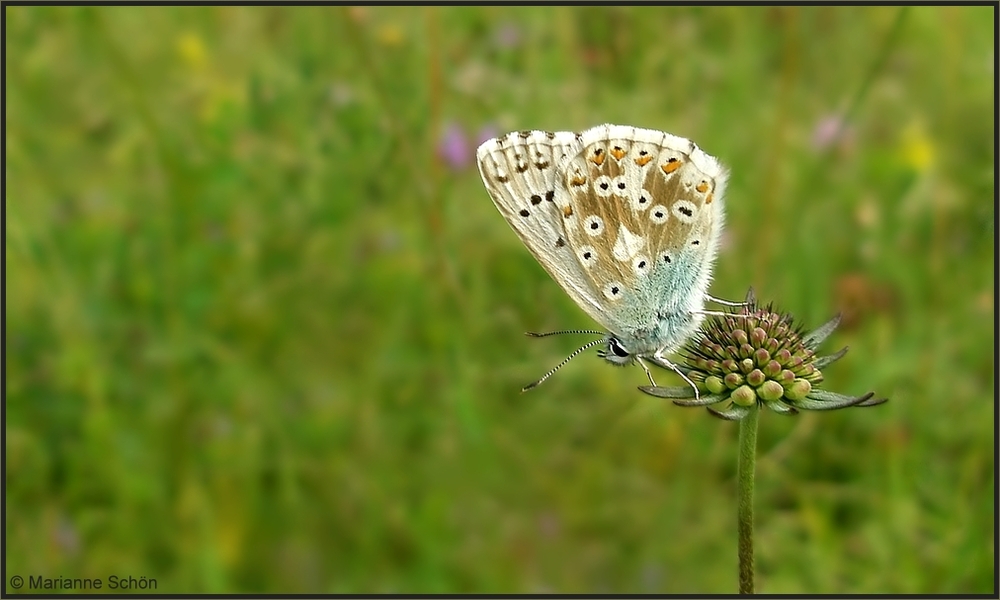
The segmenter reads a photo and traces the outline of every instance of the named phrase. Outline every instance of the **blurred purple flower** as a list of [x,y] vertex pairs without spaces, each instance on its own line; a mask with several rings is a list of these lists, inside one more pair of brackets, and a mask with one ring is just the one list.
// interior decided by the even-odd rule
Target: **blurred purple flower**
[[503,49],[511,49],[519,45],[521,38],[521,30],[517,25],[511,22],[504,22],[494,32],[494,42],[497,47]]
[[59,519],[53,532],[53,539],[56,545],[65,555],[74,556],[78,553],[80,545],[80,539],[76,528],[71,520],[64,516]]
[[465,133],[461,126],[454,122],[449,122],[446,126],[441,136],[438,146],[438,154],[448,166],[454,170],[461,170],[465,168],[470,164],[472,156],[472,151],[469,146],[469,142]]
[[828,149],[835,145],[839,145],[849,139],[850,133],[848,124],[838,115],[827,115],[820,119],[814,128],[812,136],[812,144],[815,149],[820,151]]
[[481,127],[474,139],[468,136],[462,126],[453,121],[449,121],[444,128],[439,141],[437,150],[440,157],[451,169],[456,171],[465,169],[472,163],[476,148],[485,141],[498,136],[497,128],[491,124],[487,124]]

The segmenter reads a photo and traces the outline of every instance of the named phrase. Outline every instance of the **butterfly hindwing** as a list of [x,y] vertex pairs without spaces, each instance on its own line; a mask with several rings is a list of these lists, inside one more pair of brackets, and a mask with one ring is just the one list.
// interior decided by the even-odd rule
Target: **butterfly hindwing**
[[719,165],[688,140],[656,131],[607,124],[583,132],[579,151],[559,166],[574,214],[566,223],[567,234],[591,282],[607,302],[615,333],[627,333],[629,328],[641,328],[671,311],[689,310],[690,298],[695,297],[694,308],[699,308],[708,285],[711,263],[721,222],[721,189],[725,174]]

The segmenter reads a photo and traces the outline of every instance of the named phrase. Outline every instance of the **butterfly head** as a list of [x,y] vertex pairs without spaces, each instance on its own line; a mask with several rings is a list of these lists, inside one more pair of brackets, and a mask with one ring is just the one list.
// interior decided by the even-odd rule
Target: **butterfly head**
[[598,356],[617,366],[625,366],[631,363],[635,360],[632,354],[625,347],[617,337],[611,336],[605,340],[606,344],[605,348],[598,350]]

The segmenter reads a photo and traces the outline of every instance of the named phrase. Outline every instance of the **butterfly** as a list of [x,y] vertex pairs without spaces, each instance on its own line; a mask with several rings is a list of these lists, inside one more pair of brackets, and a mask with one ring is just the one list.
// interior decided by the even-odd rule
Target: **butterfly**
[[583,311],[607,331],[577,330],[532,335],[537,337],[563,333],[591,333],[603,336],[581,347],[537,381],[522,389],[534,388],[583,351],[600,344],[599,356],[615,365],[640,364],[655,386],[645,360],[676,372],[698,391],[696,386],[666,357],[697,331],[705,315],[705,300],[736,305],[707,295],[724,219],[723,195],[729,171],[687,139],[659,131],[628,126],[605,124],[580,132],[519,131],[488,140],[477,149],[477,162],[484,184],[496,207],[543,267]]

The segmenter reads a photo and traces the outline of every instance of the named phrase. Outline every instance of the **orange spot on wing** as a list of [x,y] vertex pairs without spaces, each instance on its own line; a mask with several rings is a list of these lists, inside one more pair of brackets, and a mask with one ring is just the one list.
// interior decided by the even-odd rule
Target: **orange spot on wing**
[[701,181],[696,187],[695,189],[700,193],[704,193],[708,191],[708,186],[707,182],[703,181]]
[[637,165],[641,167],[646,165],[652,160],[652,156],[646,155],[648,156],[641,156],[634,161]]
[[705,204],[711,204],[713,200],[713,193],[710,192],[707,196],[706,199]]
[[677,170],[682,164],[681,160],[673,158],[666,163],[662,165],[662,169],[667,175]]
[[564,218],[568,218],[573,214],[573,210],[571,206],[565,206],[563,209]]
[[610,151],[612,155],[616,160],[620,160],[624,157],[626,153],[621,147],[616,146]]
[[573,177],[570,181],[570,185],[576,187],[582,186],[582,185],[586,184],[587,178],[583,176],[578,176]]
[[594,151],[594,156],[590,159],[595,165],[600,166],[604,163],[605,155],[602,149],[599,148]]

